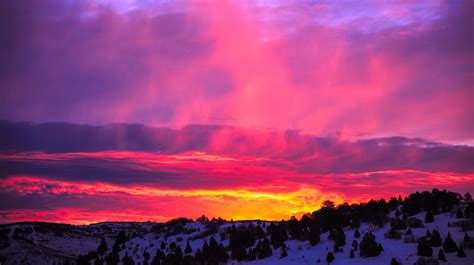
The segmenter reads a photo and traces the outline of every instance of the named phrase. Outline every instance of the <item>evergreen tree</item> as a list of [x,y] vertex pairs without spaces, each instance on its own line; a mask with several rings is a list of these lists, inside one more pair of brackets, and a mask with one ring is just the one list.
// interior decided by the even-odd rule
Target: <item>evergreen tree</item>
[[450,233],[448,233],[448,235],[446,239],[444,240],[443,244],[443,248],[446,253],[454,252],[458,250],[458,246],[456,244],[452,239]]
[[464,218],[464,215],[461,209],[459,207],[456,212],[456,218],[461,219],[459,218]]
[[147,261],[150,259],[150,255],[147,251],[146,248],[143,253],[144,260]]
[[434,217],[431,211],[427,211],[426,215],[425,216],[425,223],[433,223],[434,221]]
[[355,240],[353,240],[352,243],[352,249],[355,251],[359,250],[358,249],[358,242]]
[[94,261],[94,265],[103,265],[104,262],[99,257],[95,257]]
[[314,225],[310,228],[309,238],[309,242],[312,247],[320,242],[320,230],[318,226]]
[[428,241],[426,238],[427,237],[421,237],[418,241],[417,250],[417,254],[418,256],[431,257],[433,253],[433,250]]
[[132,257],[128,256],[127,252],[124,257],[123,256],[122,261],[123,265],[135,265],[134,261]]
[[97,249],[98,250],[96,250],[99,255],[103,255],[108,249],[108,247],[106,241],[104,237],[102,237],[99,245]]
[[287,249],[286,251],[286,246],[282,246],[281,258],[284,258],[288,256]]
[[114,248],[110,254],[107,257],[106,261],[108,265],[113,265],[118,264],[118,263],[120,260],[118,252],[118,250]]
[[383,246],[382,246],[379,242],[378,247],[380,251],[381,252],[385,251],[384,250]]
[[199,261],[198,262],[202,261],[202,254],[200,249],[199,247],[196,251],[196,252],[194,256],[195,261]]
[[441,248],[438,253],[438,260],[444,261],[445,262],[447,261],[443,250]]
[[376,242],[375,237],[372,233],[365,233],[365,234],[362,240],[359,245],[360,256],[365,258],[370,257],[374,257],[380,255],[380,248],[378,247],[378,243]]
[[359,238],[360,237],[360,233],[358,229],[356,229],[354,234],[354,238]]
[[266,238],[262,241],[261,248],[261,252],[258,258],[261,259],[263,259],[271,256],[272,254],[272,249],[270,245],[270,241]]
[[185,252],[184,250],[185,254],[190,254],[192,251],[192,249],[189,243],[189,242],[188,240],[185,248]]
[[412,231],[410,227],[406,232],[405,235],[412,235]]
[[158,260],[164,260],[166,257],[165,253],[163,252],[159,249],[157,249],[155,256]]
[[246,254],[247,256],[246,249],[242,246],[237,246],[232,249],[231,254],[232,259],[239,261],[242,261],[246,259]]
[[430,241],[430,245],[433,247],[438,247],[442,245],[442,240],[439,232],[437,231],[439,230],[434,229],[432,233],[429,241]]
[[155,256],[152,261],[150,265],[161,265],[160,259],[156,256]]
[[160,247],[161,250],[165,250],[166,249],[166,245],[164,241],[162,241]]
[[466,243],[471,241],[471,239],[469,235],[468,236],[467,231],[464,236],[464,242],[466,242]]
[[461,245],[458,249],[457,253],[457,257],[466,257],[466,255],[464,251],[462,246]]
[[328,252],[326,258],[327,263],[329,264],[335,260],[334,254],[332,252]]
[[392,258],[391,261],[390,265],[400,265],[400,263],[394,258]]
[[353,249],[351,249],[350,254],[350,259],[353,259],[355,257]]

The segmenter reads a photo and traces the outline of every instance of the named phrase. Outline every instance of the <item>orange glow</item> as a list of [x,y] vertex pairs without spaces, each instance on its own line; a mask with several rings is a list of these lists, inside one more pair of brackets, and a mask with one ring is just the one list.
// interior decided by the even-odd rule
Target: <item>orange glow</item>
[[[29,198],[42,203],[42,209],[13,208],[0,210],[0,222],[8,222],[30,220],[76,223],[91,223],[99,221],[163,221],[182,216],[194,218],[204,214],[210,217],[221,217],[227,219],[257,219],[276,220],[287,219],[293,215],[298,216],[318,209],[324,200],[331,200],[338,204],[345,202],[352,203],[407,194],[419,190],[430,190],[434,187],[461,190],[474,185],[474,174],[436,171],[424,171],[407,169],[336,173],[303,172],[297,169],[307,161],[317,161],[321,165],[337,162],[338,156],[329,156],[322,153],[313,153],[298,160],[252,156],[230,156],[211,154],[202,151],[167,154],[139,152],[99,152],[53,154],[37,153],[22,153],[10,155],[0,155],[0,160],[48,166],[54,174],[56,168],[80,167],[73,170],[77,175],[68,176],[68,171],[59,175],[42,175],[19,174],[7,176],[0,181],[0,191],[21,198]],[[344,151],[355,158],[366,157],[362,149],[353,148]],[[99,170],[83,176],[81,166],[86,166],[86,173],[95,167]],[[409,152],[408,159],[417,159]],[[114,210],[121,214],[113,215]],[[49,198],[55,198],[53,204]]]

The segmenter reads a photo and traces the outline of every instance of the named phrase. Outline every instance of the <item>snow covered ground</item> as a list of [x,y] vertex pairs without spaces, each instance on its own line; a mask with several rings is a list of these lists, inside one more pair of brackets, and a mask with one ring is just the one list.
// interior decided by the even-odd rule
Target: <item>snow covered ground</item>
[[[151,261],[163,240],[168,247],[173,241],[184,251],[188,240],[194,253],[198,248],[202,248],[205,239],[208,243],[212,235],[220,243],[227,247],[229,241],[228,237],[221,240],[220,231],[224,231],[233,224],[239,226],[250,222],[225,222],[219,225],[216,233],[207,235],[201,238],[202,233],[207,229],[206,222],[188,222],[184,227],[186,232],[173,235],[165,236],[170,231],[165,229],[158,233],[152,229],[156,223],[103,223],[84,226],[78,226],[41,223],[19,223],[0,226],[0,256],[2,264],[63,264],[65,260],[75,261],[78,255],[82,255],[97,249],[101,237],[105,237],[110,251],[118,231],[123,230],[134,237],[125,242],[120,253],[120,259],[127,254],[133,258],[136,264],[144,262],[143,254],[145,250],[151,255]],[[349,258],[351,243],[354,238],[354,230],[345,228],[346,242],[342,253],[334,253],[336,259],[332,264],[390,264],[391,258],[396,258],[404,264],[413,264],[418,260],[417,251],[417,243],[403,243],[404,231],[402,231],[402,240],[387,239],[383,236],[390,228],[389,224],[382,228],[362,224],[359,230],[362,236],[365,232],[371,231],[376,237],[377,242],[382,244],[384,250],[381,255],[373,258],[361,258],[356,250],[354,259]],[[327,239],[329,234],[324,232],[321,236],[321,242],[315,246],[310,246],[308,241],[286,240],[288,256],[280,259],[281,249],[274,249],[271,257],[250,262],[238,262],[230,259],[229,264],[250,264],[254,265],[275,264],[318,264],[316,260],[320,259],[320,264],[326,264],[326,253],[333,250],[333,241]],[[454,212],[435,215],[435,222],[427,224],[422,228],[412,228],[413,234],[417,237],[425,235],[427,230],[438,229],[443,239],[450,233],[454,241],[458,244],[463,241],[464,233],[460,227],[448,227],[448,222],[453,223],[457,221]],[[455,253],[446,253],[447,261],[439,264],[468,265],[474,264],[474,249],[464,249],[467,257],[461,258],[457,257]],[[437,258],[439,247],[433,247],[433,257]],[[414,216],[424,221],[425,212]],[[467,232],[474,240],[474,231]],[[267,228],[270,222],[261,222]],[[257,225],[257,221],[253,221],[253,225]],[[359,243],[361,238],[356,239]]]

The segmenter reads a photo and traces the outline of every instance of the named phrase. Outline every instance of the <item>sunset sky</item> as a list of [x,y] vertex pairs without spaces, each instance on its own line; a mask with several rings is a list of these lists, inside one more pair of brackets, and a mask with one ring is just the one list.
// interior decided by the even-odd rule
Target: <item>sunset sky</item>
[[7,0],[0,2],[0,184],[0,223],[33,220],[81,224],[104,221],[164,221],[181,216],[196,218],[202,214],[229,219],[285,219],[316,210],[323,200],[357,202],[436,188],[474,193],[474,1],[441,1],[365,0],[342,4],[335,1],[232,1],[68,0]]

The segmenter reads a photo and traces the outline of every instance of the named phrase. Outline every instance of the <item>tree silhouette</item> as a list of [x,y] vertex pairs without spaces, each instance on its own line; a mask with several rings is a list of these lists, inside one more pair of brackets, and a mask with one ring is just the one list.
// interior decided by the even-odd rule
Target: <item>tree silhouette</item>
[[99,255],[103,255],[108,249],[108,247],[106,241],[104,237],[102,237],[99,245],[97,249],[98,250],[96,250]]
[[185,254],[190,254],[192,251],[192,249],[189,243],[189,242],[188,240],[185,248],[185,252],[184,250]]
[[377,242],[376,243],[375,236],[371,233],[365,233],[365,234],[362,240],[359,245],[360,256],[365,258],[370,257],[374,257],[380,255],[380,249]]
[[418,256],[431,257],[433,253],[433,250],[428,241],[426,237],[421,237],[418,241],[417,250],[417,254]]
[[332,252],[328,252],[326,258],[327,263],[329,264],[333,261],[335,260],[334,254]]
[[452,239],[450,233],[448,233],[448,235],[446,239],[444,240],[443,244],[443,248],[446,253],[454,252],[458,250],[458,246],[456,244]]
[[425,216],[425,223],[433,223],[434,221],[434,217],[431,211],[427,211],[426,215]]
[[466,257],[466,255],[464,251],[462,246],[460,246],[457,252],[457,257]]

